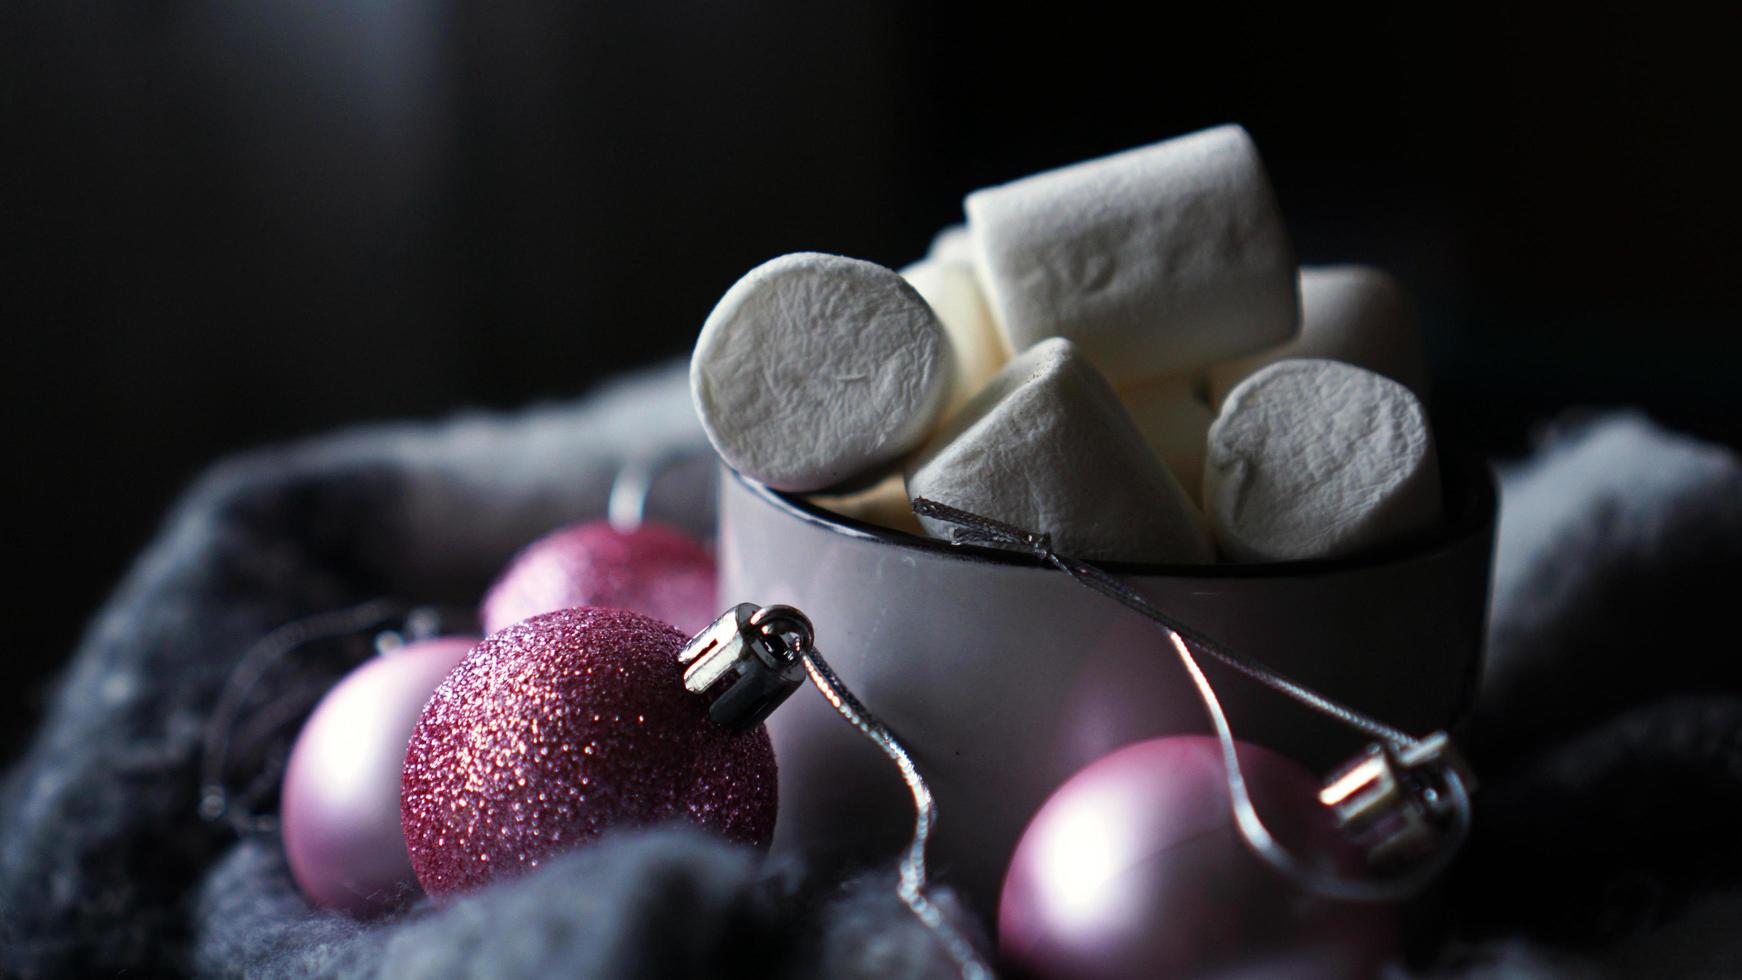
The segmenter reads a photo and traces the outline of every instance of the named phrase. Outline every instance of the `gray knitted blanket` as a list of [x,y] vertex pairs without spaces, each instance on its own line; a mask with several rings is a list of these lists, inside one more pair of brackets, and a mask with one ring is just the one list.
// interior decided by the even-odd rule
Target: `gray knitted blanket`
[[[948,977],[947,961],[895,899],[889,874],[839,881],[677,828],[623,834],[465,899],[366,924],[308,908],[291,883],[275,836],[238,836],[196,816],[202,742],[222,686],[243,649],[281,623],[384,595],[469,606],[516,549],[556,525],[601,515],[611,479],[628,453],[702,446],[677,366],[625,380],[576,404],[420,425],[377,426],[222,462],[189,491],[82,638],[33,743],[0,788],[0,973],[27,977],[126,973],[287,976]],[[1411,970],[1434,974],[1741,975],[1742,855],[1742,662],[1725,622],[1742,547],[1742,468],[1729,452],[1664,433],[1639,417],[1617,414],[1555,433],[1534,458],[1505,472],[1489,668],[1472,753],[1484,778],[1476,834],[1450,881],[1442,925]],[[711,482],[701,466],[659,480],[649,513],[703,533],[711,522]],[[337,667],[309,663],[313,682],[331,683]]]

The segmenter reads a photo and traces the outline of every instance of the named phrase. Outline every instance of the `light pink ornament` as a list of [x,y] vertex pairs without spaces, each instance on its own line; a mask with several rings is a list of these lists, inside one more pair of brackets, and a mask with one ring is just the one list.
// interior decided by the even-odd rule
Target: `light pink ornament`
[[487,635],[529,617],[559,609],[594,606],[632,610],[675,626],[687,636],[704,629],[717,616],[715,558],[686,533],[661,523],[646,523],[623,531],[602,520],[565,527],[527,546],[498,578],[482,603],[481,618]]
[[414,643],[370,659],[347,675],[325,696],[303,726],[287,762],[281,797],[281,824],[284,847],[294,879],[312,904],[361,916],[388,911],[419,894],[400,824],[400,784],[406,749],[422,709],[442,680],[477,642],[474,638],[445,637]]
[[[1005,879],[999,910],[999,950],[1005,964],[1037,980],[1216,976],[1227,977],[1345,978],[1371,975],[1397,946],[1396,916],[1389,907],[1338,902],[1309,895],[1249,852],[1234,825],[1219,742],[1208,736],[1173,736],[1140,742],[1104,756],[1068,780],[1042,806],[1020,840]],[[1336,833],[1330,812],[1317,802],[1318,781],[1300,765],[1268,749],[1239,742],[1238,754],[1257,812],[1280,841],[1301,857],[1317,856],[1344,873],[1358,869],[1360,858]]]

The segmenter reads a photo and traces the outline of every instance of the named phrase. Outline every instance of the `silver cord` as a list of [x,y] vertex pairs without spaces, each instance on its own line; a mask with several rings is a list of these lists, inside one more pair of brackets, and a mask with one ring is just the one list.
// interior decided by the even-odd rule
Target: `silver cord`
[[1090,589],[1127,606],[1171,632],[1182,636],[1193,646],[1252,679],[1350,727],[1399,747],[1412,746],[1418,741],[1415,737],[1329,698],[1265,666],[1232,651],[1152,605],[1147,599],[1096,566],[1062,557],[1052,550],[1049,537],[920,497],[912,503],[916,513],[958,525],[951,543],[1014,547],[1048,562]]
[[1278,872],[1320,896],[1341,901],[1387,903],[1400,901],[1416,894],[1447,866],[1468,833],[1470,818],[1467,786],[1454,768],[1445,772],[1447,793],[1452,797],[1453,827],[1447,843],[1439,849],[1433,858],[1405,874],[1387,877],[1353,878],[1323,872],[1306,864],[1276,840],[1258,814],[1248,791],[1232,733],[1219,700],[1181,634],[1167,629],[1167,636],[1200,694],[1219,741],[1236,825],[1250,850]]
[[1390,902],[1409,897],[1419,891],[1449,863],[1468,834],[1471,818],[1468,786],[1453,766],[1443,772],[1451,813],[1449,836],[1433,859],[1403,875],[1362,879],[1326,874],[1304,864],[1273,837],[1253,806],[1236,753],[1234,739],[1219,700],[1192,653],[1193,647],[1258,682],[1326,716],[1402,750],[1418,747],[1421,740],[1319,693],[1251,659],[1231,651],[1152,605],[1149,601],[1116,578],[1093,565],[1064,558],[1052,550],[1050,537],[921,497],[912,501],[916,514],[953,524],[951,543],[1001,546],[1027,552],[1064,572],[1078,583],[1139,613],[1155,623],[1167,637],[1195,685],[1220,742],[1236,826],[1251,851],[1282,874],[1318,895],[1344,901]]
[[[229,675],[205,733],[202,758],[199,814],[208,821],[226,819],[239,833],[265,827],[257,815],[240,810],[224,782],[232,735],[240,714],[263,675],[289,653],[313,641],[350,635],[378,626],[406,613],[408,606],[399,600],[377,598],[349,608],[310,615],[280,626],[253,643],[243,653]],[[241,803],[250,804],[261,788],[251,783]]]
[[936,805],[929,787],[900,740],[847,689],[812,644],[808,631],[803,631],[797,648],[809,679],[841,717],[864,736],[895,764],[912,796],[915,809],[915,825],[911,842],[899,865],[898,895],[911,912],[937,936],[965,980],[991,980],[993,973],[968,940],[927,896],[926,850],[936,819]]

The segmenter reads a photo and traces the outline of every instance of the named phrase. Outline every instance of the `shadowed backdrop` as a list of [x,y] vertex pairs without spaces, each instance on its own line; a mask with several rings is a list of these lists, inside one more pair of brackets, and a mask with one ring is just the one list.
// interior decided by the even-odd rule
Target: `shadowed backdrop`
[[1522,448],[1535,421],[1569,405],[1638,403],[1666,423],[1737,445],[1742,432],[1737,384],[1739,161],[1718,134],[1734,115],[1730,49],[1740,18],[1683,21],[1666,12],[1590,5],[1577,18],[1463,8],[1168,12],[1139,22],[1117,9],[1075,4],[1043,18],[875,2],[604,3],[515,6],[401,3],[211,7],[165,2],[78,8],[30,0],[0,10],[0,96],[8,145],[0,208],[9,244],[0,379],[6,397],[5,550],[14,569],[0,758],[10,756],[35,717],[39,688],[179,489],[210,461],[235,450],[360,422],[571,397],[611,373],[683,354],[715,299],[744,270],[783,251],[830,250],[898,266],[918,256],[970,189],[1228,120],[1246,123],[1265,153],[1303,260],[1371,262],[1395,270],[1416,292],[1430,336],[1440,415],[1494,453]]

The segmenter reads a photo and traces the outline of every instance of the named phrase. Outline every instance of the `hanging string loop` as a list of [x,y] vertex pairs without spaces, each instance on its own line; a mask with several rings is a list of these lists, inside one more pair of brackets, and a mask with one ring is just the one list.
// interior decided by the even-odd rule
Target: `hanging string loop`
[[[1198,692],[1219,742],[1236,826],[1248,849],[1280,873],[1314,894],[1342,901],[1397,902],[1419,893],[1450,863],[1470,831],[1473,779],[1442,731],[1419,738],[1293,680],[1258,661],[1230,649],[1159,608],[1122,581],[1094,565],[1057,554],[1049,536],[921,497],[912,502],[917,515],[951,524],[951,543],[994,547],[1026,553],[1065,573],[1079,584],[1144,616],[1161,630]],[[1376,741],[1332,776],[1319,795],[1320,802],[1333,810],[1342,829],[1365,847],[1372,863],[1390,872],[1358,878],[1321,870],[1288,850],[1271,833],[1252,803],[1225,711],[1196,658],[1201,652],[1244,676]]]

